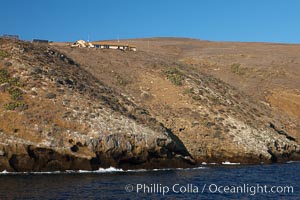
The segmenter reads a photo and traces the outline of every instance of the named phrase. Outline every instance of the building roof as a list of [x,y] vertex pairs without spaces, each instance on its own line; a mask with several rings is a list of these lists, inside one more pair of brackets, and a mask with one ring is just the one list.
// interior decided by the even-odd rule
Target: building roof
[[49,43],[49,41],[48,40],[38,39],[33,39],[33,42],[44,43]]
[[19,39],[19,36],[17,35],[4,34],[0,37],[2,38],[15,39]]

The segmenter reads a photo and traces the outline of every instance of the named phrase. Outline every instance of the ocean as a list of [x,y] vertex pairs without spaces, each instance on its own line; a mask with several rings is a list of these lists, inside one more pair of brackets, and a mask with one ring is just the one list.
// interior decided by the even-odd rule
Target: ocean
[[230,163],[224,163],[224,165],[215,165],[211,164],[191,169],[138,170],[134,170],[124,171],[120,169],[111,168],[98,170],[93,172],[83,171],[54,172],[48,173],[8,173],[4,171],[0,175],[0,199],[66,199],[157,199],[296,199],[300,199],[300,162],[290,162],[282,164],[258,165],[237,165]]

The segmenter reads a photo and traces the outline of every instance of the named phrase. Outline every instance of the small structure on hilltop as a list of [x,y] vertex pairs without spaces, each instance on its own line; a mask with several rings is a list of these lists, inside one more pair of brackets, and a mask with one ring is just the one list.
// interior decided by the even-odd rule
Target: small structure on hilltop
[[37,39],[33,39],[32,43],[33,42],[34,43],[47,44],[50,42],[47,40]]
[[71,47],[75,47],[88,48],[94,48],[94,45],[92,43],[84,41],[85,40],[79,40],[77,41],[71,45]]
[[95,48],[106,49],[117,49],[122,50],[137,51],[136,46],[131,45],[122,43],[118,43],[104,42],[93,42],[93,43],[95,47]]
[[19,36],[17,35],[4,34],[0,37],[6,39],[10,39],[19,40]]
[[79,40],[77,41],[71,45],[69,46],[73,47],[86,48],[91,48],[108,49],[116,49],[126,51],[124,50],[131,51],[137,51],[136,46],[131,45],[122,43],[103,42],[92,42],[94,43],[87,42],[83,40]]

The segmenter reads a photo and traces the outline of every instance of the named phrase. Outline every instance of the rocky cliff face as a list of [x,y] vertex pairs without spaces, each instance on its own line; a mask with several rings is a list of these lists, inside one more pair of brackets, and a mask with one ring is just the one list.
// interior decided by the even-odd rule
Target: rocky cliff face
[[0,40],[0,170],[19,171],[48,171],[78,169],[94,170],[100,167],[145,168],[180,167],[189,167],[202,162],[219,162],[226,161],[246,163],[273,162],[295,159],[299,160],[299,147],[297,139],[281,128],[280,121],[276,121],[270,113],[268,108],[219,80],[205,74],[197,73],[187,66],[166,57],[145,52],[125,52],[117,51],[45,46],[18,41]]
[[1,112],[0,131],[0,170],[19,171],[46,171],[75,169],[85,169],[89,170],[112,166],[119,167],[141,167],[150,168],[178,166],[187,166],[193,161],[182,143],[172,133],[159,123],[145,110],[139,107],[121,95],[114,92],[83,69],[77,64],[63,54],[46,46],[35,46],[29,43],[1,40],[1,51],[3,55],[1,59],[1,95],[0,108]]

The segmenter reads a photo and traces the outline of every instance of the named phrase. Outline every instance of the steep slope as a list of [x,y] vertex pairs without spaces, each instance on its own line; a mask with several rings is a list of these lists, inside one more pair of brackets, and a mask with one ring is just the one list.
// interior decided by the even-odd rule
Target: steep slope
[[46,46],[34,45],[26,42],[5,40],[1,39],[0,82],[1,80],[0,101],[0,170],[19,171],[51,171],[55,170],[84,169],[90,170],[111,166],[129,168],[186,167],[193,162],[184,146],[172,132],[168,130],[154,118],[144,109],[137,106],[125,96],[116,93],[71,59],[58,51]]
[[175,60],[180,62],[199,72],[204,72],[218,78],[250,96],[255,99],[264,103],[269,106],[273,115],[282,121],[285,129],[294,137],[300,138],[300,101],[296,101],[300,98],[300,58],[299,54],[300,48],[299,44],[254,43],[232,42],[216,42],[182,38],[147,38],[145,39],[138,39],[125,41],[137,45],[138,49],[144,50],[148,52],[154,52],[171,57]]
[[275,117],[268,107],[233,87],[212,76],[201,72],[192,66],[178,60],[173,54],[153,49],[141,49],[137,52],[128,52],[108,50],[71,48],[67,46],[59,45],[55,47],[76,61],[86,70],[115,90],[127,96],[140,106],[144,108],[161,123],[173,132],[183,143],[189,152],[198,163],[204,162],[221,162],[228,160],[234,162],[249,163],[272,162],[294,159],[299,159],[299,151],[298,138],[291,135],[282,128],[281,121]]
[[276,117],[270,108],[220,80],[184,62],[178,61],[177,57],[167,52],[142,50],[135,52],[78,48],[74,48],[64,45],[41,45],[0,39],[0,170],[19,171],[45,171],[77,169],[91,170],[111,166],[126,168],[190,167],[205,162],[221,162],[226,161],[246,163],[279,162],[290,160],[300,160],[299,138],[292,135],[283,128],[281,119]]

